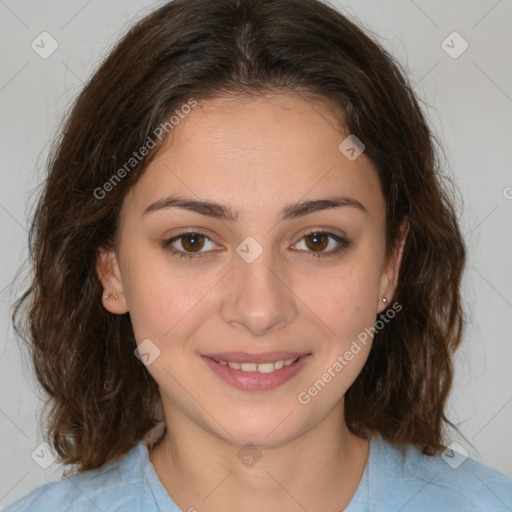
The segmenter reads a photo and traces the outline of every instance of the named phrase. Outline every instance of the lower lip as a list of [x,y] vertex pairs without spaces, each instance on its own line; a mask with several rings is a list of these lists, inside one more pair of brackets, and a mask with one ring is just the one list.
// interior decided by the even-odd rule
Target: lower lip
[[248,372],[231,368],[228,366],[222,365],[211,358],[205,356],[201,356],[207,365],[220,377],[230,385],[236,388],[247,391],[263,391],[277,388],[288,381],[300,371],[312,356],[310,354],[300,357],[295,363],[270,373]]

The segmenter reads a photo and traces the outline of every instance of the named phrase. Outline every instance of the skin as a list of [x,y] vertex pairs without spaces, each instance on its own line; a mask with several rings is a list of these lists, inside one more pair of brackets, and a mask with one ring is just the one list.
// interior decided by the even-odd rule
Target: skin
[[[139,180],[124,198],[114,250],[101,250],[96,267],[105,291],[104,308],[117,315],[129,312],[138,345],[148,338],[161,352],[146,368],[159,385],[168,434],[150,450],[150,460],[168,493],[182,510],[219,511],[254,511],[272,510],[336,512],[347,506],[356,490],[367,460],[369,442],[350,433],[343,417],[344,394],[360,373],[371,349],[371,340],[306,406],[298,401],[299,393],[308,390],[366,328],[373,326],[378,313],[386,308],[381,297],[393,298],[404,241],[385,259],[385,202],[374,166],[364,153],[351,162],[337,148],[348,135],[337,129],[332,109],[318,100],[290,93],[247,98],[217,98],[201,102],[179,123]],[[313,355],[298,374],[278,388],[264,391],[246,391],[230,387],[205,364],[200,354],[229,351],[257,353],[279,350],[306,352]],[[240,212],[237,221],[221,220],[174,207],[143,213],[149,205],[172,194],[222,203]],[[326,209],[278,223],[281,208],[292,202],[327,198],[335,195],[359,201],[367,211],[351,206]],[[208,237],[199,251],[203,257],[195,260],[180,259],[161,246],[162,242],[180,234],[200,231]],[[341,244],[330,238],[316,252],[309,231],[328,231],[348,239],[349,245],[337,254],[323,258],[313,255],[330,252]],[[237,254],[236,247],[250,235],[264,250],[251,264]],[[258,462],[250,466],[243,463],[241,455],[250,453],[247,442],[257,446]],[[190,238],[180,238],[172,246],[176,251],[191,249]]]

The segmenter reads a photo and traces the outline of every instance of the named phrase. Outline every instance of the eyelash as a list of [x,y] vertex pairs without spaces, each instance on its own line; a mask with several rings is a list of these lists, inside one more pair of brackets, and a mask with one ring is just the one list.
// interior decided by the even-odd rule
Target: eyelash
[[[308,252],[308,257],[319,258],[328,258],[333,257],[348,248],[350,244],[349,241],[342,237],[331,232],[317,230],[313,230],[304,234],[298,243],[308,236],[315,235],[325,235],[340,244],[336,249],[325,252],[320,252],[318,253],[300,250],[300,252]],[[191,235],[198,235],[204,237],[208,240],[213,242],[210,237],[202,233],[194,231],[186,232],[164,241],[161,244],[162,248],[168,251],[172,254],[180,259],[185,258],[189,260],[194,260],[208,256],[201,256],[210,251],[206,251],[199,253],[189,253],[179,250],[173,249],[172,244],[184,237]]]

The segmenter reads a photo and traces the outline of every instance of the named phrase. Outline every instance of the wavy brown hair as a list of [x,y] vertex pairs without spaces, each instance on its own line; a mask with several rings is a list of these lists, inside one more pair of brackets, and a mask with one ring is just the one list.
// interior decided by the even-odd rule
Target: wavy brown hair
[[312,94],[341,112],[339,125],[365,142],[365,154],[374,162],[387,203],[386,234],[388,255],[398,238],[401,223],[406,218],[409,226],[395,298],[404,309],[376,336],[366,364],[345,396],[346,423],[352,432],[366,438],[373,430],[399,447],[415,444],[428,456],[444,448],[444,427],[452,425],[443,412],[452,381],[452,356],[462,337],[463,315],[459,288],[465,260],[465,248],[457,221],[452,189],[445,184],[434,138],[411,85],[400,65],[358,24],[326,4],[313,0],[172,0],[130,28],[98,68],[79,95],[50,154],[44,188],[35,209],[29,235],[30,261],[33,271],[30,286],[14,305],[13,320],[16,332],[28,345],[38,381],[47,395],[47,438],[64,464],[75,465],[78,472],[98,468],[131,449],[157,424],[160,400],[156,382],[134,354],[136,345],[129,314],[113,315],[103,308],[95,261],[100,247],[113,247],[121,202],[155,155],[160,143],[99,200],[97,192],[174,112],[192,97],[199,100],[230,95],[252,95],[270,92]]

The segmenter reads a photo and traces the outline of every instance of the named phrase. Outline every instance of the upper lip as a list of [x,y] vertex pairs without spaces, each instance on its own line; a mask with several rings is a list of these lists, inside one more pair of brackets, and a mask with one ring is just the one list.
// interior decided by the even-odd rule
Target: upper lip
[[221,360],[229,362],[246,363],[267,363],[284,360],[295,359],[309,354],[310,353],[298,352],[293,352],[278,351],[274,352],[269,352],[254,354],[243,352],[227,352],[219,353],[203,354],[204,357],[208,357],[218,361]]

